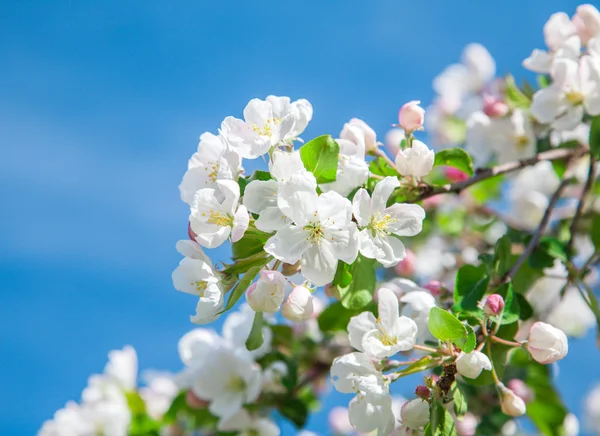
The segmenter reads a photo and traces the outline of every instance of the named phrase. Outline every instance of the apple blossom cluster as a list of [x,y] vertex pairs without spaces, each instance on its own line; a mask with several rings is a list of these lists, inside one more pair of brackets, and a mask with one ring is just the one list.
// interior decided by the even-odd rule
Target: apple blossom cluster
[[[518,434],[524,415],[543,434],[578,435],[578,421],[567,409],[554,384],[555,365],[568,355],[568,337],[584,337],[599,321],[600,206],[597,161],[600,156],[600,12],[592,5],[581,5],[572,16],[555,13],[543,28],[547,50],[535,50],[522,64],[539,75],[538,85],[518,85],[513,76],[497,77],[495,61],[485,48],[476,43],[465,47],[460,63],[450,66],[434,80],[435,100],[426,112],[416,99],[400,106],[397,123],[381,145],[373,128],[357,117],[345,123],[339,135],[302,140],[314,113],[309,101],[272,96],[249,101],[241,118],[226,116],[216,134],[203,132],[179,187],[181,199],[189,205],[187,237],[175,245],[183,258],[171,276],[176,290],[196,296],[196,310],[189,320],[196,325],[210,324],[222,316],[222,333],[199,327],[181,337],[178,349],[184,367],[179,373],[155,375],[144,388],[136,387],[135,352],[129,348],[112,353],[104,374],[92,377],[80,403],[70,403],[41,428],[40,435],[103,435],[280,434],[279,416],[296,426],[298,435],[330,387],[348,396],[348,407],[336,407],[329,412],[329,428],[334,434],[433,435]],[[599,415],[590,399],[587,419],[593,429]],[[406,377],[424,373],[418,384]],[[229,249],[227,257],[212,249]]]

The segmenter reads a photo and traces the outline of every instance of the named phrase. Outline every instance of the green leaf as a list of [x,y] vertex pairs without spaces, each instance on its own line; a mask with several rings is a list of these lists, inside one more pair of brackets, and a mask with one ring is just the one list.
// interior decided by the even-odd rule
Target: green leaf
[[447,148],[436,152],[434,166],[449,166],[455,168],[464,172],[471,176],[473,175],[474,169],[472,160],[469,154],[463,148]]
[[124,393],[125,395],[129,409],[133,415],[146,413],[146,406],[144,401],[141,397],[137,391],[129,391]]
[[455,316],[448,312],[437,307],[432,307],[429,313],[428,327],[432,335],[438,339],[444,341],[449,340],[462,349],[467,345],[469,335],[466,328]]
[[506,234],[496,242],[495,249],[495,255],[496,271],[498,275],[502,276],[508,272],[512,265],[511,259],[512,257],[511,250],[512,244],[510,238]]
[[348,285],[344,287],[338,286],[342,305],[348,309],[354,310],[361,309],[372,301],[376,285],[376,261],[363,257],[365,256],[359,255],[355,262],[351,265],[350,270],[343,273],[344,284],[348,278],[348,272],[351,276],[351,280]]
[[322,135],[304,144],[299,150],[301,159],[305,167],[308,171],[312,172],[319,184],[335,182],[338,164],[339,146],[335,140],[329,135]]
[[297,428],[301,429],[305,425],[308,415],[308,409],[304,402],[296,398],[291,398],[287,397],[279,407],[279,410],[282,415],[293,423]]
[[455,381],[453,392],[453,405],[456,416],[460,418],[466,414],[468,410],[468,404],[465,396]]
[[262,329],[263,325],[263,312],[256,312],[250,332],[248,337],[246,341],[246,348],[251,351],[258,349],[263,343],[263,333]]
[[430,434],[433,436],[457,436],[453,418],[449,411],[444,406],[441,400],[437,399],[430,404]]
[[395,374],[399,375],[399,377],[403,377],[412,374],[421,372],[431,367],[431,365],[439,361],[438,359],[430,355],[427,355],[399,371],[395,371]]
[[505,88],[506,102],[511,108],[515,108],[526,109],[530,107],[531,103],[530,99],[522,92],[516,84],[513,76],[507,75],[505,82]]
[[592,117],[589,140],[590,149],[591,153],[595,156],[596,160],[600,158],[600,115]]
[[224,309],[220,313],[225,312],[232,308],[235,304],[241,297],[252,283],[263,267],[263,265],[251,267],[233,289]]
[[455,283],[454,300],[455,304],[453,307],[453,312],[470,311],[476,312],[480,310],[477,305],[482,299],[487,289],[490,279],[485,265],[476,266],[467,264],[463,266],[458,270]]
[[264,253],[263,249],[265,242],[270,238],[271,234],[258,230],[252,225],[245,233],[242,239],[232,244],[232,258],[234,261],[247,258],[258,253]]
[[566,252],[565,244],[561,243],[557,238],[545,236],[541,239],[537,247],[536,246],[528,260],[529,264],[535,269],[551,268],[553,266],[555,258],[566,262],[568,260],[568,256]]
[[596,250],[600,250],[600,215],[594,215],[593,220],[592,218],[591,230],[590,235],[593,243]]
[[397,177],[398,175],[397,171],[388,164],[387,160],[381,157],[377,157],[369,163],[369,169],[370,173],[381,176],[390,176]]
[[472,328],[468,324],[464,326],[467,330],[468,335],[467,338],[466,342],[462,349],[465,353],[469,353],[471,352],[476,348],[477,344],[476,337],[474,332]]
[[318,318],[319,329],[323,332],[345,331],[351,318],[365,311],[376,312],[377,306],[374,302],[369,303],[368,305],[360,309],[355,310],[351,310],[344,307],[341,302],[334,302],[325,308]]
[[503,297],[505,304],[504,309],[502,315],[501,325],[510,324],[515,322],[519,320],[520,314],[520,308],[518,299],[515,296],[512,283],[508,282],[503,284],[500,288],[498,288],[495,292]]
[[237,277],[237,275],[244,273],[248,271],[253,267],[258,267],[266,265],[271,259],[272,261],[272,256],[268,255],[265,251],[262,251],[243,259],[235,261],[235,263],[231,264],[225,264],[226,268],[221,271],[223,275],[228,276],[233,276]]
[[124,392],[131,414],[131,422],[128,431],[128,435],[135,436],[158,436],[158,431],[160,428],[160,423],[152,418],[147,413],[145,403],[137,391]]
[[473,185],[467,190],[479,206],[499,197],[501,192],[502,186],[504,179],[504,175],[496,175],[498,176],[491,177]]
[[518,293],[514,292],[514,298],[518,301],[519,309],[520,307],[519,314],[519,319],[526,320],[530,319],[533,315],[533,308],[523,294]]

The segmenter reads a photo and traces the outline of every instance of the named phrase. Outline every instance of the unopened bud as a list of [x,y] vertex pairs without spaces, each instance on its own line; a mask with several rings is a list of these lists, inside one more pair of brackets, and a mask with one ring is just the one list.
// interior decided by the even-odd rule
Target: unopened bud
[[417,130],[423,130],[425,110],[419,106],[420,101],[412,101],[403,105],[399,112],[399,124],[406,132],[411,133]]
[[444,289],[444,285],[440,282],[436,280],[431,280],[431,281],[427,283],[424,287],[425,289],[429,290],[431,294],[435,297],[439,297],[442,293]]
[[192,409],[199,410],[204,409],[208,406],[209,402],[206,401],[201,399],[191,390],[191,389],[187,391],[185,396],[185,400],[188,406]]
[[537,362],[544,364],[552,363],[562,359],[568,354],[568,342],[565,333],[561,330],[543,322],[536,322],[531,327],[527,345],[530,353]]
[[521,416],[525,414],[526,410],[526,405],[523,399],[517,395],[511,390],[501,385],[501,409],[504,414],[515,417]]
[[503,298],[498,294],[492,294],[487,297],[484,307],[484,312],[489,316],[494,316],[500,314],[503,309],[505,305]]
[[411,429],[418,429],[426,425],[429,421],[429,403],[419,398],[406,402],[401,408],[401,420],[404,425]]
[[262,270],[260,274],[258,281],[251,285],[246,292],[246,298],[248,303],[253,310],[257,312],[263,312],[272,313],[278,311],[283,302],[284,294],[284,289],[286,281],[282,274],[277,271]]
[[507,383],[508,388],[514,392],[518,396],[523,399],[524,402],[527,403],[531,402],[534,398],[535,394],[531,388],[525,384],[524,380],[516,379],[512,379]]
[[428,387],[423,385],[418,385],[415,391],[415,394],[422,399],[429,399],[431,393],[429,388]]
[[416,259],[414,253],[410,249],[406,249],[405,253],[406,257],[395,266],[395,271],[399,276],[404,277],[411,276],[414,274],[416,266]]
[[283,305],[282,310],[282,315],[286,318],[293,321],[304,321],[309,319],[312,317],[314,310],[313,297],[309,289],[304,286],[296,286],[290,294]]
[[469,175],[467,173],[456,168],[451,167],[447,167],[444,172],[445,172],[446,177],[452,182],[460,182],[469,179]]
[[296,274],[300,271],[301,265],[301,261],[299,261],[294,264],[283,263],[282,270],[281,268],[281,273],[285,276],[292,276]]
[[491,118],[497,118],[505,116],[508,113],[509,109],[508,105],[501,100],[493,96],[485,95],[483,105],[483,112]]

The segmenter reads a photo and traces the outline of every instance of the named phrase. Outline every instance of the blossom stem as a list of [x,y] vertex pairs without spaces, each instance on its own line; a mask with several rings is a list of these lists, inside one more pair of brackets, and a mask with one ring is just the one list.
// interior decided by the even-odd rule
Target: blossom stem
[[590,160],[587,178],[583,189],[581,193],[574,217],[573,218],[570,227],[570,237],[567,246],[567,253],[571,253],[571,251],[578,222],[582,215],[586,199],[591,188],[593,184],[595,171],[595,160],[593,156],[590,156]]
[[563,149],[555,149],[540,153],[530,158],[499,165],[494,167],[477,169],[474,176],[464,181],[435,187],[428,186],[416,199],[407,199],[405,203],[415,203],[425,199],[439,194],[454,193],[459,193],[463,190],[479,182],[492,177],[512,172],[535,164],[542,161],[550,161],[580,157],[584,155],[588,152],[586,148],[580,147],[581,148]]
[[397,368],[403,366],[408,366],[418,361],[417,359],[414,359],[407,361],[389,360],[384,366],[384,371],[386,371]]
[[429,352],[434,353],[440,352],[440,350],[431,347],[415,344],[413,347],[413,348],[418,350],[425,351]]
[[491,347],[492,341],[491,337],[488,337],[486,342],[488,346],[486,348],[486,353],[492,364],[491,373],[495,383],[498,385],[502,384],[495,370],[492,353],[491,352]]
[[491,341],[509,346],[516,347],[522,347],[523,345],[524,344],[515,341],[511,341],[500,338],[496,336],[490,336]]

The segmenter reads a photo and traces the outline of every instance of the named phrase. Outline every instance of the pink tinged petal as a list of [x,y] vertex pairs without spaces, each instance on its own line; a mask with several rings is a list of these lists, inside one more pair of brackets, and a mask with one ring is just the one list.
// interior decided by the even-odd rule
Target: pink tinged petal
[[312,245],[302,254],[301,271],[303,276],[317,286],[323,286],[331,282],[334,278],[337,267],[338,261],[334,254],[330,243],[324,240],[318,245]]
[[547,52],[542,50],[534,49],[529,57],[522,62],[523,67],[531,71],[542,74],[549,74],[553,61],[553,56]]
[[397,296],[390,290],[386,288],[381,288],[378,292],[378,324],[380,328],[387,332],[387,331],[392,330],[396,322],[399,318],[399,305]]
[[216,183],[219,190],[224,196],[225,198],[221,205],[221,209],[227,213],[233,215],[236,209],[240,195],[240,191],[238,183],[232,180],[218,180]]
[[262,231],[269,233],[280,230],[286,225],[290,224],[290,220],[285,216],[277,206],[265,208],[261,213],[259,217],[255,222],[256,228]]
[[240,240],[244,235],[249,225],[249,215],[247,210],[245,206],[240,205],[237,210],[234,216],[233,223],[232,233],[231,234],[232,242],[236,242]]
[[280,230],[265,243],[264,250],[278,259],[288,263],[293,264],[299,261],[306,250],[310,247],[309,236],[308,232],[297,226],[288,225]]
[[275,180],[262,181],[260,180],[252,180],[246,187],[244,192],[243,203],[250,212],[259,214],[266,208],[272,206],[276,206],[277,202],[277,195],[278,185]]
[[553,50],[560,48],[564,41],[570,36],[576,34],[577,30],[566,13],[560,12],[552,15],[546,23],[543,31],[546,45]]
[[374,316],[371,312],[362,312],[362,313],[351,318],[347,327],[349,335],[348,337],[351,346],[360,351],[364,351],[362,348],[362,341],[365,334],[370,331],[377,329],[376,324],[376,320]]
[[354,216],[359,226],[366,226],[372,218],[371,204],[371,200],[367,191],[361,188],[356,193],[353,199],[352,203]]
[[384,213],[389,215],[395,220],[389,224],[388,230],[398,236],[414,236],[418,234],[422,231],[422,224],[425,217],[425,211],[420,205],[397,203],[386,209]]
[[371,202],[372,211],[375,215],[378,212],[383,212],[386,207],[387,202],[389,198],[392,193],[400,184],[399,180],[395,177],[387,177],[382,180],[378,182],[374,189]]

